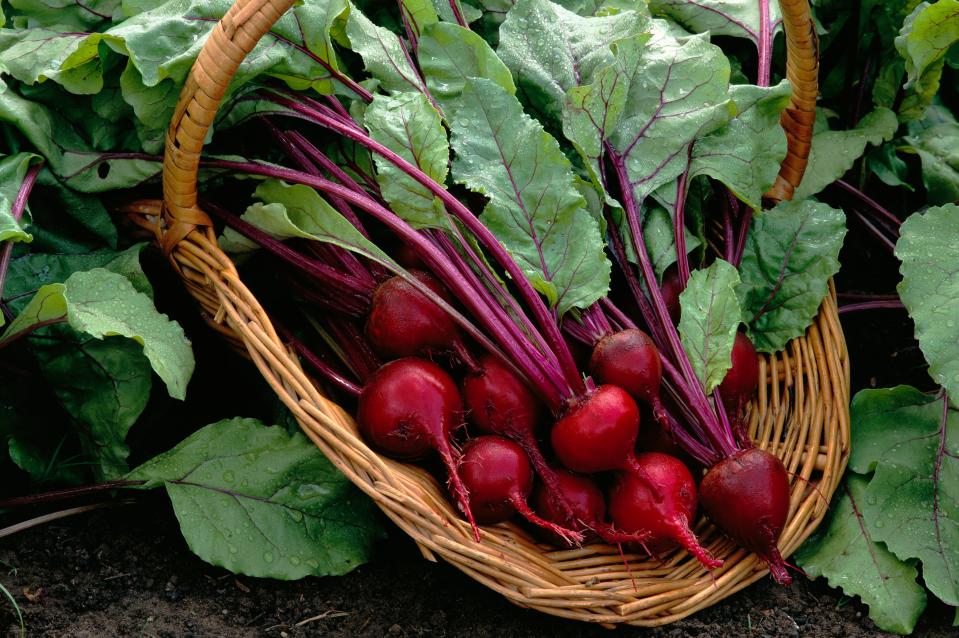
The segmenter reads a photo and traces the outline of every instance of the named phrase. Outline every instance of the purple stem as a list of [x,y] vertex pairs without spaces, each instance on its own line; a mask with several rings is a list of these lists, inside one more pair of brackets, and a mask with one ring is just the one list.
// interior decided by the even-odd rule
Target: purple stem
[[[25,210],[28,199],[34,186],[39,173],[45,164],[41,161],[29,167],[19,188],[11,209],[11,215],[14,220],[19,222]],[[6,278],[13,252],[14,242],[6,241],[0,249],[0,299],[2,299]]]
[[600,299],[600,303],[610,319],[618,323],[621,329],[628,329],[637,327],[635,323],[620,309],[607,297]]
[[341,389],[354,396],[358,396],[361,391],[361,387],[345,377],[337,371],[283,326],[275,324],[277,330],[283,339],[302,358],[312,367],[323,375],[329,381]]
[[884,234],[880,228],[869,220],[866,216],[853,207],[850,211],[866,228],[875,239],[881,243],[893,254],[895,250],[895,242]]
[[[436,246],[393,213],[366,195],[358,193],[321,177],[286,168],[247,162],[237,162],[225,160],[205,160],[202,165],[269,177],[310,186],[323,192],[337,195],[373,216],[398,236],[400,240],[410,244],[431,270],[439,277],[452,293],[483,321],[486,328],[496,343],[510,343],[505,328],[494,321],[478,306],[475,298],[476,292]],[[459,325],[485,349],[505,360],[503,355],[493,341],[462,315],[407,272],[400,269],[397,273],[450,314]],[[548,384],[538,387],[542,397],[555,397],[553,387]],[[558,404],[572,397],[565,394],[557,398],[552,398],[547,402]]]
[[[674,232],[678,273],[682,290],[687,286],[690,275],[690,266],[686,248],[685,229],[685,209],[688,173],[688,167],[677,181],[674,223]],[[692,153],[692,145],[690,145],[688,153]]]
[[895,309],[902,310],[906,308],[900,300],[885,300],[883,301],[874,301],[857,303],[840,306],[838,311],[840,315],[859,311],[877,309]]
[[664,369],[671,357],[678,364],[682,386],[688,389],[692,405],[701,419],[717,450],[728,456],[736,451],[731,431],[720,422],[709,404],[702,387],[682,346],[678,333],[671,319],[660,289],[644,242],[639,219],[638,209],[623,158],[607,143],[607,151],[621,187],[621,197],[634,248],[652,305],[652,313],[646,318],[650,325],[658,324],[654,333],[658,332],[664,337],[658,345],[664,360]]
[[843,180],[837,180],[834,185],[857,198],[890,223],[893,227],[896,236],[898,237],[899,231],[902,221],[891,212],[876,201],[858,189]]
[[760,21],[757,46],[758,50],[758,62],[757,85],[763,87],[768,87],[770,84],[773,46],[773,32],[771,28],[770,15],[769,0],[758,0],[759,5]]
[[[747,206],[741,214],[740,222],[734,255],[730,263],[737,268],[740,266],[745,250],[750,230],[753,217],[753,209]],[[737,205],[737,208],[742,208]]]
[[736,253],[736,242],[734,236],[733,223],[731,213],[731,207],[727,198],[721,198],[722,215],[724,239],[724,257],[726,261],[732,264]]
[[459,5],[458,0],[449,0],[449,5],[458,24],[460,26],[468,29],[469,27],[468,23],[465,18]]
[[586,390],[584,382],[562,337],[556,321],[520,268],[499,241],[473,213],[450,193],[444,186],[436,182],[421,170],[356,128],[344,125],[337,120],[281,97],[275,97],[275,101],[286,107],[312,117],[317,124],[341,134],[391,162],[430,191],[443,202],[447,210],[455,216],[505,270],[512,280],[525,304],[533,314],[552,352],[558,359],[565,378],[575,396],[582,395]]

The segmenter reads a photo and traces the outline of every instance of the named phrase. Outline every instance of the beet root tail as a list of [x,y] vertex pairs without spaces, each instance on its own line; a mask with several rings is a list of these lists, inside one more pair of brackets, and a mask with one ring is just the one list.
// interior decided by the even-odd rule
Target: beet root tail
[[480,532],[470,507],[469,492],[459,476],[458,468],[459,464],[459,457],[453,450],[448,441],[442,441],[440,445],[439,453],[442,460],[447,469],[448,477],[448,486],[457,503],[458,508],[465,517],[472,528],[473,539],[477,542],[481,542]]
[[555,470],[549,466],[531,434],[523,434],[517,433],[515,437],[516,442],[520,445],[529,457],[535,471],[542,481],[547,490],[550,501],[560,509],[566,522],[575,521],[575,514],[570,503],[563,495],[558,476]]
[[675,534],[674,538],[684,549],[698,560],[705,569],[710,570],[722,567],[723,561],[715,558],[702,546],[684,518],[675,521],[674,530]]
[[510,498],[510,502],[519,514],[526,518],[530,523],[547,530],[555,534],[573,546],[581,546],[585,538],[583,533],[566,528],[541,518],[532,511],[522,494],[518,492],[514,492]]
[[652,554],[645,544],[650,540],[651,536],[648,532],[636,532],[632,533],[618,530],[613,526],[602,522],[589,523],[589,528],[594,532],[605,542],[609,544],[632,544],[640,546],[646,554]]
[[773,545],[768,552],[765,553],[760,557],[767,562],[770,572],[770,574],[777,584],[788,586],[792,583],[792,576],[788,573],[787,565],[780,553],[777,546]]

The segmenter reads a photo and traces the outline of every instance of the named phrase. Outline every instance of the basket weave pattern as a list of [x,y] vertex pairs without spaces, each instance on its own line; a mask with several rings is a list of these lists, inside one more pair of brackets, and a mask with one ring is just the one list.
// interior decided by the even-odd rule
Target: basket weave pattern
[[[596,623],[653,626],[672,622],[717,602],[762,577],[767,572],[760,560],[725,538],[703,518],[694,529],[711,553],[725,561],[725,566],[708,574],[686,552],[675,552],[662,562],[628,554],[628,571],[617,548],[602,544],[561,551],[537,543],[521,528],[508,523],[482,528],[482,543],[473,542],[469,526],[457,515],[437,481],[422,468],[383,458],[370,449],[360,437],[352,417],[322,393],[275,332],[268,316],[243,282],[230,258],[218,248],[209,218],[197,207],[197,171],[204,139],[236,68],[281,15],[293,4],[292,0],[239,0],[212,31],[184,87],[167,138],[162,201],[136,202],[124,208],[138,224],[152,229],[203,312],[208,323],[248,355],[318,448],[354,483],[370,496],[394,523],[414,539],[427,559],[441,558],[517,604],[559,616]],[[849,365],[833,289],[806,335],[791,342],[784,352],[760,360],[760,392],[750,408],[750,433],[757,446],[780,456],[792,476],[790,517],[780,540],[780,552],[788,557],[822,520],[845,466],[849,449]],[[794,88],[792,103],[783,116],[790,152],[768,200],[788,199],[806,165],[817,87],[818,59],[806,0],[781,0],[789,54],[788,73]]]

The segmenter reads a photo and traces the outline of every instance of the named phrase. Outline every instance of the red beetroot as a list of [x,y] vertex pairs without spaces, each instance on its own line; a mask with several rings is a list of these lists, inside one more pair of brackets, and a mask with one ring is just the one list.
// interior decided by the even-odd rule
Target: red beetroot
[[464,448],[461,474],[464,483],[470,491],[471,499],[470,504],[473,515],[477,521],[486,524],[502,522],[512,517],[517,512],[533,524],[543,528],[571,543],[580,544],[584,538],[582,533],[550,522],[538,516],[530,509],[527,500],[533,486],[533,472],[526,454],[518,444],[502,437],[487,435],[470,440]]
[[678,459],[666,454],[650,452],[637,455],[637,463],[644,468],[649,479],[660,488],[662,498],[658,499],[652,494],[647,483],[628,473],[620,473],[609,495],[609,510],[612,522],[625,532],[646,533],[649,537],[644,546],[652,553],[667,552],[678,544],[698,559],[705,568],[712,569],[721,566],[722,562],[712,557],[706,549],[702,547],[690,528],[690,524],[696,515],[697,497],[695,483],[689,469]]
[[386,364],[378,369],[365,385],[359,397],[357,419],[361,433],[371,445],[388,456],[403,460],[418,460],[435,450],[440,456],[447,469],[452,491],[460,509],[473,527],[475,539],[479,541],[479,533],[469,507],[469,495],[457,471],[461,458],[450,443],[452,433],[461,423],[462,403],[455,382],[446,372],[432,362],[415,358],[403,358]]
[[701,502],[706,513],[727,535],[747,549],[754,552],[768,563],[773,578],[780,584],[789,584],[791,579],[777,545],[779,537],[785,525],[790,507],[790,495],[788,475],[781,461],[770,453],[751,447],[733,454],[711,468],[702,479],[700,486]]
[[662,378],[662,364],[659,352],[651,338],[642,330],[634,328],[614,333],[601,339],[594,348],[589,364],[590,373],[599,383],[616,385],[630,393],[634,398],[651,406],[657,421],[665,422],[665,412],[659,397]]
[[562,501],[557,489],[556,471],[548,466],[536,442],[536,430],[542,419],[544,410],[541,403],[523,381],[496,357],[487,353],[479,359],[479,370],[465,376],[462,385],[462,393],[470,421],[485,433],[502,436],[518,443],[526,453],[537,473],[548,487],[558,507],[571,514],[570,506]]
[[[365,331],[368,341],[375,351],[383,357],[393,358],[451,353],[462,354],[464,350],[460,330],[451,316],[401,276],[393,276],[382,283],[375,289]],[[446,302],[450,301],[447,291],[433,276],[421,271],[411,271],[416,278]]]
[[555,424],[551,432],[552,446],[560,462],[569,469],[586,474],[609,471],[630,469],[635,466],[634,448],[639,429],[640,417],[638,406],[626,391],[614,385],[603,385],[596,389]]
[[720,390],[724,403],[732,409],[738,410],[741,404],[749,401],[754,395],[758,387],[759,379],[759,359],[754,346],[747,336],[740,331],[736,336],[731,354],[731,361],[732,365],[720,385]]

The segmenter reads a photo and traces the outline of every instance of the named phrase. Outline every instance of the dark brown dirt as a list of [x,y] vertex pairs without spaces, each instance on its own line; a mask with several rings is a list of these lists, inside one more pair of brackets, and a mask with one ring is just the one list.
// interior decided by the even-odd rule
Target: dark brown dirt
[[[426,563],[396,529],[371,563],[344,577],[310,578],[293,584],[234,576],[194,558],[185,545],[165,498],[159,494],[142,497],[136,505],[84,515],[67,522],[48,525],[0,542],[0,557],[7,565],[2,581],[19,600],[30,636],[106,638],[116,636],[276,636],[400,636],[524,638],[538,636],[589,638],[617,635],[604,629],[552,618],[517,608],[447,565]],[[801,580],[788,589],[764,581],[691,619],[651,631],[620,629],[617,634],[665,637],[773,636],[848,637],[880,636],[861,605],[819,585]],[[931,605],[915,635],[925,638],[955,637],[946,608]],[[11,637],[18,633],[8,604],[2,607],[0,623]]]

